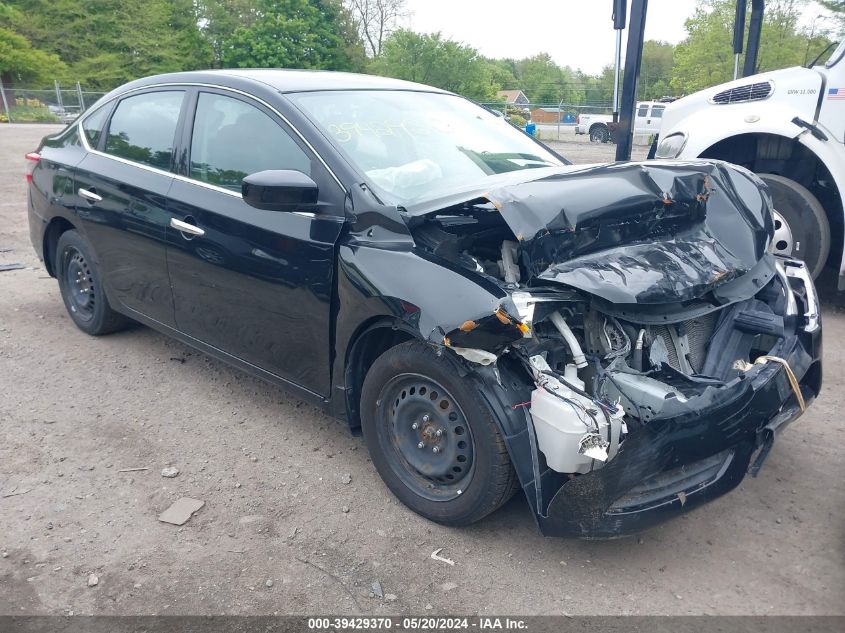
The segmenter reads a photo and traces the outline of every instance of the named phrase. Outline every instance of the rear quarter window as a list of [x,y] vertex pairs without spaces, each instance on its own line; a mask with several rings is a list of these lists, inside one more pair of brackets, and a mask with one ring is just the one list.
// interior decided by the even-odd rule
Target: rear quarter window
[[83,132],[90,146],[95,148],[98,147],[101,136],[105,126],[109,109],[108,107],[102,107],[87,117],[82,124]]

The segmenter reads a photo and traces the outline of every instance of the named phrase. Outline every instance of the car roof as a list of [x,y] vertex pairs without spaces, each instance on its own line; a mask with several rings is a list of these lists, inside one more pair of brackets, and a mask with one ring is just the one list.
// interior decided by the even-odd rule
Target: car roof
[[146,84],[203,82],[227,85],[232,80],[246,80],[263,84],[283,93],[334,90],[404,90],[448,93],[440,89],[413,82],[372,75],[330,71],[287,69],[222,69],[172,73],[152,76],[131,83],[133,87],[139,87]]

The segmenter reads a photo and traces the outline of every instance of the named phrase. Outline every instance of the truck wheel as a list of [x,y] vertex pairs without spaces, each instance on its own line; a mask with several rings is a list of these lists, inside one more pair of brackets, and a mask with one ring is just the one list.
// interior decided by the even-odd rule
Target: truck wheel
[[608,142],[610,138],[609,131],[607,127],[603,125],[595,125],[590,130],[590,141],[597,143],[604,143]]
[[479,383],[472,378],[459,376],[450,362],[436,354],[430,346],[419,341],[409,341],[388,350],[376,360],[366,375],[361,396],[362,431],[373,463],[384,482],[400,501],[423,517],[442,524],[458,526],[475,522],[497,509],[511,497],[518,481],[493,414],[479,392]]
[[775,230],[772,246],[773,253],[791,256],[803,260],[814,279],[821,273],[829,254],[831,242],[831,232],[829,222],[823,208],[817,199],[808,189],[791,179],[776,174],[757,174],[767,185],[773,201]]

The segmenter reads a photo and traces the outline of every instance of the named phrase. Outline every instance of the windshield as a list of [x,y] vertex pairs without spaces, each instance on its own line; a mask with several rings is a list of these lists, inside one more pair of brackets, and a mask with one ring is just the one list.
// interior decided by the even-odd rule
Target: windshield
[[562,161],[503,119],[461,97],[434,93],[378,90],[374,91],[336,91],[304,93],[289,95],[311,119],[333,142],[337,148],[366,178],[369,184],[386,202],[403,205],[437,197],[453,189],[477,182],[482,186],[486,178],[510,171],[563,165]]
[[831,68],[841,60],[845,54],[845,40],[843,40],[838,46],[834,52],[830,57],[825,65],[826,68]]

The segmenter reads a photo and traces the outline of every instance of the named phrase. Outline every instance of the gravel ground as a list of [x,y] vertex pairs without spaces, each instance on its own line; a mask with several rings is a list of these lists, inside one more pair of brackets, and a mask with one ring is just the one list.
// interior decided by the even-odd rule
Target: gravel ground
[[[280,614],[317,612],[518,614],[845,614],[845,426],[842,421],[845,323],[841,296],[825,293],[826,387],[817,402],[776,444],[758,479],[747,479],[739,489],[690,515],[633,538],[604,542],[547,539],[538,535],[524,499],[519,496],[477,526],[453,530],[425,521],[396,502],[375,474],[361,439],[313,407],[144,327],[102,338],[88,338],[67,319],[55,280],[47,277],[28,242],[23,155],[55,127],[1,125],[0,130],[0,251],[0,263],[22,262],[28,269],[0,273],[0,549],[0,614]],[[203,500],[206,505],[181,528],[159,522],[156,517],[180,496]],[[556,147],[577,163],[611,159],[614,148],[587,144],[574,137]],[[439,547],[454,567],[429,558]],[[161,477],[163,467],[179,469],[176,478]],[[386,597],[369,597],[375,581]]]

